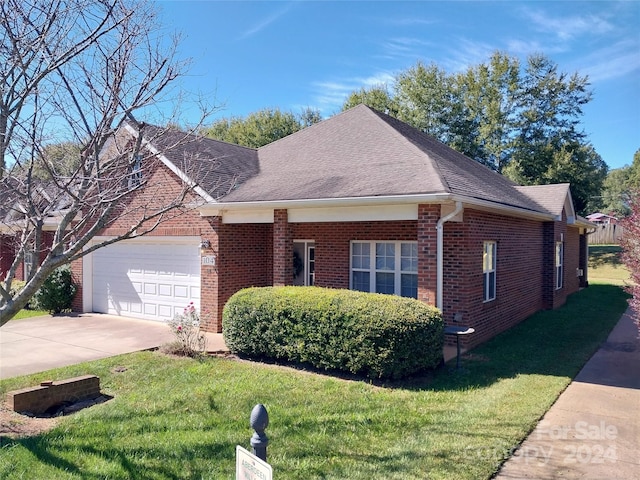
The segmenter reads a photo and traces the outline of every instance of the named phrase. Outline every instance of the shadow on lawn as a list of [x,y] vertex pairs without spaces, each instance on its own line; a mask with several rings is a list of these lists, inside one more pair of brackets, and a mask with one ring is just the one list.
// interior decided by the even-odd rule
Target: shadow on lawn
[[622,249],[619,245],[593,245],[589,247],[589,268],[595,268],[607,266],[616,268],[621,267],[623,264],[621,259]]
[[[63,472],[85,479],[123,478],[150,479],[164,478],[177,480],[184,478],[208,478],[211,473],[211,465],[197,465],[194,459],[225,458],[231,462],[231,456],[234,452],[225,441],[214,442],[208,441],[193,441],[186,445],[163,441],[153,442],[140,441],[135,449],[111,441],[109,432],[99,435],[88,431],[86,437],[77,437],[70,447],[62,447],[66,442],[58,442],[55,433],[47,433],[36,436],[16,439],[1,437],[3,449],[21,445],[43,464],[51,466]],[[182,470],[176,471],[175,458],[183,465],[189,465],[189,473]],[[95,463],[99,470],[94,473],[88,471],[88,465]],[[70,459],[83,459],[77,462]],[[155,433],[162,434],[160,429]],[[148,434],[154,434],[151,429]]]
[[567,303],[558,310],[539,312],[516,326],[472,350],[462,357],[462,371],[455,372],[455,359],[434,371],[423,376],[386,384],[387,387],[414,390],[456,390],[486,386],[505,378],[512,378],[519,374],[535,374],[574,378],[602,343],[627,309],[627,294],[619,286],[605,285],[593,285],[567,298]]
[[462,356],[460,373],[455,370],[455,358],[439,368],[401,380],[373,380],[364,376],[337,371],[322,370],[309,365],[270,359],[256,359],[237,357],[244,360],[281,366],[345,380],[366,382],[382,388],[432,391],[463,390],[473,387],[488,386],[502,379],[514,377],[519,374],[534,374],[549,375],[573,379],[588,360],[606,340],[607,336],[627,309],[628,296],[621,287],[607,284],[595,284],[570,296],[565,305],[555,310],[539,312]]

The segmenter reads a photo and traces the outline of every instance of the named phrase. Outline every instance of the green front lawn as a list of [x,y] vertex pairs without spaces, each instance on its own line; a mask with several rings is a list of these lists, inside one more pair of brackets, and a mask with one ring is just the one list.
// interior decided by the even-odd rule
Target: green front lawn
[[23,309],[15,316],[10,320],[12,321],[27,318],[51,315],[46,311],[36,310],[31,310]]
[[618,245],[589,245],[589,260],[588,279],[590,283],[603,283],[623,286],[628,284],[630,277],[630,272],[623,263],[621,258],[622,248]]
[[265,403],[270,415],[268,459],[276,479],[488,479],[530,431],[597,348],[626,309],[626,295],[616,286],[594,285],[570,297],[566,306],[553,312],[542,312],[471,352],[464,360],[464,373],[456,374],[447,366],[421,378],[390,385],[375,385],[363,380],[343,379],[279,366],[216,358],[202,361],[169,357],[153,351],[127,355],[0,382],[0,393],[38,383],[41,379],[59,379],[91,373],[100,376],[103,392],[115,398],[65,418],[53,431],[33,437],[16,439],[0,437],[0,478],[61,479],[234,479],[235,445],[249,446],[248,414],[256,403]]

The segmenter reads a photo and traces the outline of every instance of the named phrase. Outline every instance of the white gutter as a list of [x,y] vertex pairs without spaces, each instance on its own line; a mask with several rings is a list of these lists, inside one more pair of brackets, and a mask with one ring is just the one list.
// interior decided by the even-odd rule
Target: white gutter
[[451,194],[417,194],[415,195],[400,195],[353,197],[324,198],[312,199],[299,199],[260,201],[237,202],[226,202],[210,203],[202,205],[198,210],[202,216],[219,216],[223,211],[269,209],[309,208],[320,207],[365,206],[392,205],[430,203],[437,203],[450,200]]
[[396,195],[380,196],[352,197],[307,199],[257,201],[237,202],[225,202],[207,203],[197,208],[201,216],[220,216],[226,211],[249,210],[258,210],[327,207],[366,206],[441,203],[447,201],[462,202],[470,206],[474,206],[508,215],[536,219],[542,221],[559,221],[559,218],[549,213],[529,210],[524,208],[512,206],[460,195],[454,195],[447,193],[433,194]]
[[437,232],[437,281],[436,302],[436,306],[442,313],[443,303],[443,250],[444,236],[443,238],[444,223],[450,220],[463,210],[462,202],[456,201],[456,206],[454,211],[443,217],[438,220],[436,228]]

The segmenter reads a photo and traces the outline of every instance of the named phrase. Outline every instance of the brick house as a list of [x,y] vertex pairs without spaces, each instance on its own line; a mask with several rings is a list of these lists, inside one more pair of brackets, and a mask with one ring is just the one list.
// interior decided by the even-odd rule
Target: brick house
[[[186,179],[197,184],[183,213],[163,223],[153,234],[100,249],[73,264],[74,273],[81,287],[74,306],[79,310],[162,320],[170,317],[192,301],[200,308],[205,330],[222,331],[222,308],[231,295],[243,287],[297,284],[362,290],[414,297],[440,307],[447,323],[473,326],[477,333],[465,339],[466,348],[481,343],[539,310],[556,308],[587,282],[587,221],[576,216],[568,184],[521,187],[425,134],[389,116],[361,105],[256,150],[204,138],[160,156],[163,164],[149,175],[150,184],[161,182],[168,192]],[[128,225],[123,217],[102,232],[103,237],[113,236]],[[157,147],[143,139],[143,145],[153,151]],[[185,161],[187,150],[198,153]],[[144,191],[136,201],[147,202]]]

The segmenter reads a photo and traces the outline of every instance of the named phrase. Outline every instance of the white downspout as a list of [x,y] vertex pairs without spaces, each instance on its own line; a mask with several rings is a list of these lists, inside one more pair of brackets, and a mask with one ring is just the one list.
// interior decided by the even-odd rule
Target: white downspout
[[443,250],[444,236],[443,238],[444,223],[450,220],[463,210],[462,202],[457,201],[455,205],[455,209],[454,211],[439,219],[436,226],[437,234],[437,283],[436,302],[436,306],[442,313],[443,303]]

